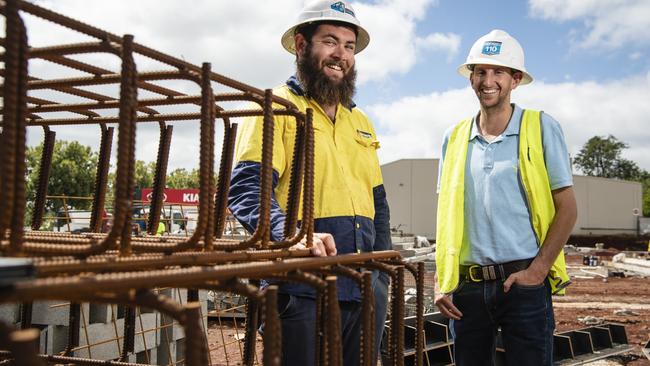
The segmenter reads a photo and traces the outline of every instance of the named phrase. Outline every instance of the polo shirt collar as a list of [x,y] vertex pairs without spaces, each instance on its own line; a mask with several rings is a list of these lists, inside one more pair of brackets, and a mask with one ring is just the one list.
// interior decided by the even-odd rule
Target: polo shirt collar
[[[505,130],[502,134],[502,136],[506,136],[519,135],[520,128],[523,111],[520,107],[513,103],[512,102],[513,112],[511,118]],[[470,132],[469,141],[470,141],[479,136],[478,128],[476,123],[479,113],[473,119],[471,128]]]

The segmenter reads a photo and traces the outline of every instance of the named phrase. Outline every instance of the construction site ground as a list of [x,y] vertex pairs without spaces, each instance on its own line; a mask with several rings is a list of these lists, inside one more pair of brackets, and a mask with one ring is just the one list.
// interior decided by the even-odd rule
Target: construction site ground
[[[628,342],[634,348],[632,352],[589,363],[590,366],[613,366],[622,365],[635,366],[650,365],[641,350],[650,338],[650,278],[627,273],[625,278],[596,274],[609,272],[602,266],[591,267],[582,265],[583,254],[567,255],[567,262],[572,278],[572,282],[565,296],[553,296],[557,332],[573,330],[608,322],[621,324],[625,326]],[[236,364],[243,346],[243,321],[236,324],[232,322],[222,323],[220,327],[218,322],[212,320],[208,335],[213,365]],[[425,307],[427,312],[436,311],[432,304],[433,294],[433,272],[425,280],[425,292],[427,296]],[[407,289],[407,311],[414,309],[413,297]],[[260,337],[257,348],[258,360],[261,360],[261,352],[262,346]],[[407,288],[414,286],[414,282],[407,274],[406,279]]]
[[602,277],[588,273],[608,273],[600,268],[581,267],[583,255],[567,256],[567,262],[571,269],[573,283],[567,290],[566,296],[554,296],[554,303],[556,328],[558,332],[577,329],[605,322],[619,323],[625,326],[628,342],[635,350],[630,354],[601,361],[594,362],[592,366],[601,365],[631,365],[635,366],[650,365],[650,361],[645,358],[641,351],[650,338],[650,278],[641,276],[627,274],[627,277]]

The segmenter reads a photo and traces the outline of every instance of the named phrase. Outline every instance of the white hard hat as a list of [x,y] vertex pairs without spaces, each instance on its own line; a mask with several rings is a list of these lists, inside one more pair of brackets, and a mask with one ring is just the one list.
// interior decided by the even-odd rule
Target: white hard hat
[[295,55],[294,40],[294,35],[297,27],[301,25],[313,22],[328,21],[336,21],[350,24],[357,28],[357,33],[355,53],[358,53],[367,47],[370,39],[368,32],[362,27],[356,17],[353,9],[348,1],[319,0],[311,3],[305,6],[299,15],[294,25],[287,30],[283,35],[281,41],[284,48],[291,53]]
[[472,65],[483,64],[503,66],[517,70],[523,73],[521,85],[527,84],[533,81],[533,77],[526,71],[524,64],[524,53],[523,49],[517,40],[504,31],[496,29],[480,38],[473,44],[467,57],[466,62],[459,67],[458,71],[462,76],[469,77],[472,72],[470,68]]

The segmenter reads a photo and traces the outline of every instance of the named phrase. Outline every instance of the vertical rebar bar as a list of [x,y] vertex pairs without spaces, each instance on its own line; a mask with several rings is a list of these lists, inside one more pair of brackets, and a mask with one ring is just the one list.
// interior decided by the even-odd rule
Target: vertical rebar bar
[[203,331],[201,312],[201,304],[197,302],[191,302],[186,304],[183,311],[185,320],[184,329],[186,337],[185,338],[186,365],[191,366],[197,366],[208,365],[208,355],[207,340]]
[[404,266],[397,266],[395,273],[395,284],[393,287],[394,292],[393,296],[392,321],[391,326],[393,341],[393,361],[396,366],[404,366],[404,309],[405,305],[404,300]]
[[71,302],[69,306],[68,333],[68,338],[66,347],[64,351],[64,356],[73,356],[73,352],[75,348],[79,345],[80,327],[81,311],[81,306],[79,303]]
[[215,223],[215,196],[216,190],[214,169],[215,129],[216,107],[214,101],[214,96],[210,78],[210,64],[206,64],[202,71],[202,78],[209,92],[208,117],[207,123],[208,133],[208,148],[206,157],[208,166],[207,192],[207,200],[205,212],[207,216],[206,224],[204,232],[204,251],[213,251],[213,235]]
[[375,350],[374,339],[375,330],[374,297],[372,276],[372,272],[368,271],[364,271],[362,274],[362,284],[361,289],[363,301],[362,306],[362,322],[361,345],[361,365],[368,366],[374,365]]
[[227,207],[228,193],[230,186],[230,176],[234,159],[234,149],[237,131],[237,124],[231,124],[228,118],[224,118],[224,136],[221,159],[218,176],[215,209],[215,226],[214,235],[217,239],[222,237],[225,225]]
[[425,266],[424,262],[418,262],[417,267],[416,290],[417,290],[416,299],[416,366],[423,366],[424,340],[424,292],[425,270]]
[[262,235],[260,239],[262,248],[267,248],[270,240],[270,213],[272,192],[273,166],[272,167],[273,157],[274,129],[274,119],[272,101],[272,89],[266,89],[264,97],[263,116],[263,130],[261,176],[260,203],[258,226],[264,229],[261,232]]
[[304,133],[305,129],[304,122],[297,120],[295,143],[293,152],[290,176],[289,193],[285,220],[284,237],[287,239],[291,238],[294,234],[296,229],[298,219],[300,202],[302,181],[304,172],[304,144],[305,138]]
[[249,297],[247,298],[245,332],[245,339],[242,363],[247,366],[251,366],[254,364],[258,323],[259,301],[257,298]]
[[124,329],[123,344],[121,352],[120,361],[124,362],[128,361],[128,356],[134,352],[135,340],[135,328],[136,316],[135,307],[131,306],[126,306],[124,309]]
[[105,219],[104,215],[105,199],[108,181],[108,177],[110,165],[110,160],[114,130],[114,127],[107,128],[103,123],[101,126],[101,134],[99,156],[95,180],[93,202],[91,210],[91,215],[90,228],[92,232],[100,232],[104,223],[103,220]]
[[164,192],[166,180],[166,175],[169,155],[173,126],[166,126],[164,122],[160,122],[160,129],[159,144],[154,177],[152,197],[151,198],[149,214],[148,231],[149,235],[156,235],[160,220],[160,216],[163,203]]
[[120,101],[121,107],[119,113],[120,121],[119,142],[125,139],[124,150],[120,151],[118,146],[118,166],[120,158],[125,160],[123,164],[124,170],[124,176],[117,188],[123,188],[118,192],[116,188],[116,206],[118,203],[118,196],[122,204],[123,212],[119,251],[121,256],[128,256],[132,253],[130,244],[131,238],[132,209],[134,186],[135,154],[136,119],[137,101],[137,73],[135,64],[133,58],[133,35],[124,35],[122,42],[122,72],[120,90]]
[[20,317],[21,329],[27,329],[32,327],[32,317],[33,303],[31,302],[23,302],[20,306]]
[[327,288],[327,308],[328,318],[324,328],[328,328],[327,332],[328,336],[328,366],[338,366],[342,365],[343,359],[341,329],[341,318],[336,285],[337,277],[335,276],[326,276]]
[[314,222],[313,224],[314,212],[314,175],[315,151],[314,140],[313,117],[313,110],[309,107],[306,111],[305,126],[305,165],[304,169],[303,210],[302,225],[306,225],[306,246],[310,248],[313,244]]
[[282,334],[280,322],[277,305],[278,300],[277,295],[278,288],[274,285],[271,285],[266,288],[263,300],[265,330],[264,328],[265,335],[263,338],[263,364],[266,366],[280,366],[282,362]]
[[20,49],[20,26],[21,20],[18,14],[17,0],[7,0],[5,10],[5,33],[6,39],[4,56],[3,60],[5,69],[3,91],[3,129],[0,144],[0,158],[3,162],[0,166],[2,170],[0,184],[0,240],[5,239],[7,231],[10,227],[13,212],[15,176],[16,123],[19,99],[17,93],[19,79]]
[[41,226],[45,207],[50,171],[51,171],[52,155],[54,151],[56,133],[52,131],[46,126],[44,126],[44,135],[43,148],[40,161],[36,195],[32,212],[31,229],[34,230],[38,230]]

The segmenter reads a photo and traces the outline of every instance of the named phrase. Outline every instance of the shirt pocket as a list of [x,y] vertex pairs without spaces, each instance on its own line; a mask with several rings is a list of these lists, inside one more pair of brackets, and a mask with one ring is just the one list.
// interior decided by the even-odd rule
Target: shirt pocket
[[379,147],[379,141],[377,140],[375,135],[369,132],[358,129],[357,128],[355,135],[355,139],[357,143],[364,147],[373,147],[374,149],[378,149]]

